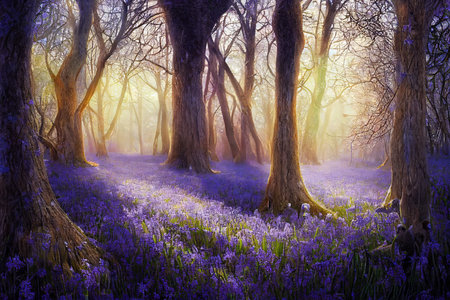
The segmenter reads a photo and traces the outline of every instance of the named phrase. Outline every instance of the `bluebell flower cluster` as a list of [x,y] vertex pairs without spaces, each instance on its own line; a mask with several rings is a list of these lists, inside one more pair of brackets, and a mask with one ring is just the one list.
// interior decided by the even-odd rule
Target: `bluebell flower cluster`
[[[414,270],[404,268],[406,257],[396,249],[381,258],[371,255],[372,249],[392,243],[396,228],[400,221],[397,212],[388,215],[375,213],[374,208],[380,203],[389,184],[389,172],[344,166],[339,162],[302,167],[305,182],[313,195],[338,213],[338,217],[314,217],[306,213],[296,218],[259,213],[256,209],[263,196],[269,172],[269,165],[236,165],[230,162],[213,163],[213,167],[221,174],[198,174],[188,171],[173,170],[161,165],[163,157],[113,155],[109,160],[101,161],[97,168],[72,168],[48,162],[48,171],[52,186],[60,204],[69,216],[106,255],[113,258],[114,264],[101,260],[94,266],[83,260],[82,272],[66,276],[60,266],[40,265],[40,259],[12,257],[7,260],[5,271],[1,273],[0,297],[44,298],[72,297],[166,299],[281,299],[304,298],[336,299],[343,298],[406,298],[420,293],[424,297],[445,297],[449,256],[448,251],[449,213],[448,198],[450,189],[446,171],[439,171],[439,164],[434,168],[438,171],[432,174],[433,198],[433,217],[433,240],[414,261]],[[48,249],[50,237],[43,232],[34,242],[43,250]],[[83,244],[75,246],[81,249]]]

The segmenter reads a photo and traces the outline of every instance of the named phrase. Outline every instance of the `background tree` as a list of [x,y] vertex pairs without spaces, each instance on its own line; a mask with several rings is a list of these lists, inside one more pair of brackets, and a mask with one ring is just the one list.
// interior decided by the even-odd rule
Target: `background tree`
[[[73,28],[73,41],[71,50],[60,67],[58,72],[55,76],[49,68],[49,72],[55,83],[55,89],[58,101],[58,113],[55,120],[57,135],[57,143],[58,151],[62,156],[63,161],[68,164],[81,165],[89,165],[85,158],[82,125],[82,116],[92,97],[102,76],[107,62],[115,52],[120,42],[130,36],[134,30],[148,24],[152,17],[149,1],[140,0],[122,1],[119,13],[111,6],[104,6],[100,3],[90,0],[92,3],[86,6],[87,1],[77,2],[79,7],[79,23],[75,25],[75,17],[69,2],[69,22]],[[76,85],[81,69],[85,63],[87,55],[87,45],[91,24],[93,24],[98,50],[95,72],[79,104],[77,94]],[[101,19],[100,12],[108,16],[107,25],[117,27],[105,29],[101,27]],[[104,11],[106,7],[114,11]],[[105,41],[105,34],[108,38]],[[118,13],[120,17],[116,18]]]
[[[258,19],[262,16],[269,5],[269,1],[257,0],[249,0],[245,2],[237,1],[232,5],[233,9],[237,16],[239,23],[239,31],[242,35],[242,42],[236,44],[244,55],[243,74],[243,85],[239,82],[229,65],[225,60],[227,56],[224,56],[217,47],[211,48],[219,62],[219,66],[223,67],[230,81],[240,105],[241,113],[240,136],[239,155],[233,159],[238,162],[245,162],[247,159],[248,146],[251,138],[254,143],[257,162],[262,163],[264,154],[262,143],[257,131],[252,111],[252,105],[253,101],[252,97],[255,86],[255,78],[256,74],[255,65],[257,54],[256,50],[259,42],[256,35],[258,26]],[[229,45],[230,48],[238,39],[236,34]],[[259,30],[267,25],[263,24]],[[215,45],[214,42],[211,46]]]
[[[114,115],[106,131],[104,129],[103,97],[103,93],[98,92],[97,102],[98,110],[97,108],[98,129],[97,150],[96,156],[101,157],[108,157],[108,152],[106,146],[106,141],[111,138],[116,127],[122,110],[122,106],[126,98],[126,92],[129,91],[129,82],[135,75],[141,61],[137,59],[140,53],[137,51],[133,53],[127,53],[128,56],[121,59],[120,67],[119,68],[121,85],[121,89]],[[107,90],[107,79],[104,89]],[[131,56],[131,59],[126,58]]]
[[68,273],[70,267],[77,271],[81,270],[82,258],[87,259],[90,264],[98,264],[99,252],[88,240],[81,229],[72,222],[60,207],[50,187],[42,158],[38,153],[37,133],[32,114],[34,110],[30,62],[34,20],[38,1],[29,0],[7,1],[0,1],[0,193],[0,261],[17,254],[27,258],[41,249],[41,242],[51,242],[48,251],[37,254],[45,260],[61,265]]
[[57,133],[57,147],[60,157],[65,163],[77,165],[79,164],[83,165],[88,163],[84,156],[84,151],[79,152],[81,145],[76,145],[83,142],[80,139],[80,133],[76,133],[75,120],[75,112],[77,108],[77,82],[81,69],[85,63],[87,55],[87,43],[92,22],[92,18],[96,0],[78,1],[77,2],[79,10],[79,19],[77,25],[72,8],[69,5],[69,22],[72,26],[73,30],[73,39],[71,49],[61,65],[57,74],[50,73],[55,85],[55,90],[58,103],[58,113],[55,120],[55,126]]
[[448,102],[450,98],[450,90],[448,77],[450,79],[450,66],[449,62],[450,54],[448,43],[448,36],[450,36],[450,3],[447,3],[447,8],[441,10],[436,14],[431,23],[426,55],[427,59],[427,113],[426,122],[428,141],[428,149],[431,154],[437,154],[450,155],[450,106]]
[[[161,26],[156,30],[154,36],[159,34],[159,38],[153,39],[154,43],[156,39],[157,44],[153,48],[158,49],[156,54],[147,56],[145,59],[147,63],[145,66],[147,70],[149,70],[153,78],[153,82],[146,76],[146,72],[142,72],[139,77],[147,86],[157,93],[158,103],[158,114],[154,138],[153,141],[152,152],[155,156],[158,152],[158,142],[161,138],[161,147],[160,154],[168,154],[170,147],[169,122],[169,110],[167,105],[167,101],[170,90],[170,78],[173,73],[171,69],[169,57],[170,57],[171,49],[168,43],[168,33],[165,29],[165,24],[161,22]],[[161,30],[165,34],[160,34]]]
[[192,1],[178,1],[160,0],[165,16],[173,49],[173,67],[174,71],[172,83],[173,109],[173,118],[171,147],[166,163],[173,166],[186,169],[191,167],[197,172],[211,172],[209,162],[205,107],[202,95],[202,75],[204,64],[206,44],[214,25],[231,4],[231,1],[204,1],[200,0]]
[[[219,27],[216,31],[216,34],[214,40],[210,39],[208,43],[209,54],[210,53],[208,66],[211,70],[213,83],[216,89],[216,93],[222,114],[225,132],[233,160],[237,160],[239,153],[239,146],[236,138],[235,129],[230,113],[226,94],[225,79],[225,73],[223,61],[217,58],[216,49],[219,49],[219,45],[220,37],[223,33],[223,29]],[[231,42],[226,48],[225,57],[228,55],[231,48]],[[214,46],[210,43],[216,44]]]
[[[315,35],[315,47],[312,54],[314,65],[314,79],[315,81],[311,104],[308,109],[305,125],[302,143],[302,148],[301,155],[303,163],[312,164],[319,164],[317,153],[317,134],[319,129],[320,115],[322,108],[322,100],[324,96],[326,88],[326,78],[331,40],[336,16],[348,1],[344,0],[321,0],[319,3],[319,12]],[[318,30],[322,14],[322,2],[325,2],[325,11],[322,24],[322,30],[319,39]]]
[[[371,147],[375,150],[381,147],[382,153],[378,153],[382,158],[377,160],[379,167],[390,168],[390,157],[389,142],[393,119],[395,87],[395,57],[393,47],[393,42],[395,27],[395,13],[391,1],[357,1],[354,8],[351,4],[346,9],[346,20],[344,24],[345,38],[354,40],[357,35],[361,41],[350,44],[349,51],[358,58],[357,63],[357,73],[362,83],[362,89],[357,89],[353,94],[357,100],[355,104],[357,111],[356,116],[345,116],[351,119],[353,124],[350,135],[351,142],[363,148]],[[377,153],[372,151],[371,156],[376,157]]]
[[276,78],[276,116],[272,143],[271,164],[271,169],[264,199],[260,206],[260,210],[273,209],[274,213],[280,213],[291,203],[292,207],[300,211],[302,203],[310,204],[312,213],[325,215],[331,211],[312,199],[304,184],[300,170],[298,144],[296,110],[297,86],[299,71],[299,61],[304,45],[304,40],[302,24],[302,15],[300,3],[294,0],[277,0],[273,18],[273,27],[277,43]]

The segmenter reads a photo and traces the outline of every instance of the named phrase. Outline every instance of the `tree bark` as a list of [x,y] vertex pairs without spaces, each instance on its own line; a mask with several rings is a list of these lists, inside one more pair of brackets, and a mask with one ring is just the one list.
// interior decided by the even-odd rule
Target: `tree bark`
[[[1,7],[11,18],[0,18],[0,61],[0,262],[17,253],[22,257],[42,257],[43,260],[62,265],[64,271],[69,272],[71,266],[76,272],[81,270],[82,259],[86,258],[91,264],[99,264],[99,251],[88,240],[80,228],[73,223],[60,207],[50,187],[42,157],[35,154],[38,148],[36,127],[31,112],[33,108],[32,98],[31,65],[30,65],[34,15],[37,8],[37,1],[29,0],[19,0],[15,1],[3,1]],[[49,241],[51,246],[44,252],[40,244]]]
[[277,0],[273,16],[273,27],[277,43],[276,74],[276,117],[272,142],[271,169],[264,199],[260,206],[260,210],[272,209],[275,214],[281,213],[290,203],[295,210],[300,211],[302,203],[309,203],[311,213],[325,215],[331,211],[312,199],[304,184],[300,170],[298,144],[296,109],[297,86],[299,71],[299,61],[304,45],[304,39],[302,25],[302,14],[299,0]]
[[166,163],[174,167],[186,169],[192,168],[195,172],[212,172],[209,161],[205,106],[202,95],[202,74],[204,66],[206,43],[214,25],[225,11],[230,7],[231,1],[216,0],[212,1],[200,0],[191,1],[183,0],[178,1],[160,0],[159,2],[163,8],[173,48],[173,66],[174,70],[172,83],[173,111],[173,120],[171,146]]
[[301,159],[304,164],[320,164],[317,153],[317,137],[320,121],[320,115],[322,107],[322,102],[326,89],[326,77],[331,36],[331,35],[336,14],[341,1],[326,1],[326,12],[320,40],[320,49],[316,49],[316,54],[314,54],[316,63],[315,74],[315,84],[312,96],[312,100],[309,107],[305,123],[305,129],[303,134]]
[[425,88],[426,76],[425,46],[427,41],[429,26],[433,13],[438,1],[400,0],[394,2],[395,9],[398,21],[398,26],[395,34],[394,49],[397,60],[397,92],[395,101],[394,124],[391,139],[392,178],[390,192],[390,199],[397,198],[401,199],[400,206],[400,214],[407,229],[411,225],[415,226],[429,220],[431,200],[429,177],[427,168],[426,149],[425,117],[426,109],[426,92]]
[[81,128],[81,116],[75,114],[77,107],[77,90],[76,86],[78,77],[87,57],[87,42],[92,22],[92,17],[95,6],[95,0],[90,0],[84,1],[78,0],[77,2],[79,9],[79,21],[74,30],[72,46],[71,51],[64,60],[59,70],[58,74],[54,77],[55,89],[58,106],[58,112],[55,121],[55,125],[57,132],[57,145],[60,156],[64,163],[74,165],[79,165],[83,166],[88,165],[84,152],[83,138]]

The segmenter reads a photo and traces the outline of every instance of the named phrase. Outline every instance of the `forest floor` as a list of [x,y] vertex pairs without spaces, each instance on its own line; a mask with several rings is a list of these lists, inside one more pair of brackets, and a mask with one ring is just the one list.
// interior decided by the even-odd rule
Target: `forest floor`
[[[105,270],[90,266],[82,273],[79,290],[72,281],[64,291],[72,289],[72,294],[82,293],[97,296],[192,299],[203,298],[248,298],[256,299],[317,297],[322,299],[347,297],[356,298],[405,297],[450,295],[446,285],[448,272],[450,219],[449,196],[449,159],[430,159],[433,200],[433,247],[441,252],[440,260],[425,263],[421,259],[417,277],[408,275],[400,258],[376,260],[367,255],[368,251],[393,241],[399,217],[395,212],[388,215],[374,213],[374,208],[381,203],[390,182],[390,172],[372,167],[353,167],[342,161],[331,161],[318,166],[300,166],[306,186],[313,196],[338,213],[339,219],[313,217],[308,214],[295,218],[285,215],[276,217],[269,214],[260,215],[256,209],[263,197],[270,167],[253,163],[238,165],[226,160],[211,165],[219,174],[197,174],[191,171],[179,171],[162,165],[166,157],[111,154],[110,158],[103,160],[94,159],[100,166],[89,168],[72,168],[53,163],[47,163],[50,181],[61,206],[97,245],[119,262],[119,267],[111,266],[110,278],[106,279],[102,275]],[[436,273],[431,281],[423,281],[426,267],[432,263]],[[42,296],[44,292],[38,291],[35,296]]]
[[[230,161],[212,162],[212,168],[219,174],[197,174],[192,171],[181,171],[169,168],[163,165],[165,157],[161,156],[148,156],[111,154],[110,158],[104,159],[90,158],[98,163],[100,167],[84,169],[74,169],[73,176],[82,176],[84,180],[93,179],[102,181],[107,190],[113,189],[117,192],[132,198],[136,198],[150,205],[156,205],[161,202],[159,198],[170,199],[170,204],[169,208],[177,210],[184,209],[193,206],[190,210],[197,211],[200,206],[204,209],[211,206],[214,211],[223,206],[245,213],[253,213],[263,199],[270,169],[270,164],[261,165],[254,162],[246,164],[236,164]],[[377,207],[382,201],[390,184],[390,172],[372,167],[353,167],[344,161],[330,161],[318,166],[302,165],[301,170],[306,185],[312,196],[325,203],[329,207],[340,206],[352,203],[358,206],[369,204]],[[54,165],[51,170],[62,170]]]

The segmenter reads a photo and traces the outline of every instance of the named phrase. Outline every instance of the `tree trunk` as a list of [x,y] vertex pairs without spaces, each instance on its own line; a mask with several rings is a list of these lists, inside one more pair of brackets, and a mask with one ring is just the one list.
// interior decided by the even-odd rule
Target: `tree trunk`
[[219,159],[216,153],[217,136],[216,135],[214,114],[212,104],[214,98],[212,95],[208,101],[208,105],[207,109],[208,113],[208,143],[209,153],[211,160],[215,161],[219,161]]
[[[240,162],[245,162],[247,159],[247,145],[249,141],[249,130],[250,124],[253,120],[251,106],[251,99],[253,91],[255,70],[254,66],[255,62],[255,50],[256,46],[255,37],[255,32],[256,28],[251,28],[247,27],[241,29],[248,31],[244,35],[245,43],[245,47],[244,78],[244,82],[243,97],[241,103],[241,126],[240,149],[241,151],[238,160]],[[261,162],[262,160],[260,152],[261,151],[260,144],[255,141],[255,145],[258,161]],[[258,141],[259,137],[257,137]]]
[[133,134],[133,113],[134,115],[133,108],[132,97],[131,92],[129,87],[128,86],[129,97],[130,95],[129,102],[129,130],[128,134],[129,140],[130,152],[133,153],[133,151],[135,148],[133,144],[134,139]]
[[[106,141],[104,133],[104,121],[103,100],[103,93],[101,90],[101,85],[99,85],[99,87],[97,91],[97,115],[98,133],[98,137],[96,145],[96,156],[99,157],[108,157],[108,152],[106,146]],[[106,86],[103,88],[105,89],[108,87]]]
[[234,161],[242,163],[246,161],[247,152],[248,136],[249,131],[255,143],[256,156],[259,163],[262,163],[262,159],[263,155],[262,150],[262,145],[257,132],[252,115],[251,104],[251,98],[253,90],[254,80],[254,51],[256,50],[246,45],[246,50],[251,52],[248,55],[246,52],[246,60],[244,90],[241,86],[229,67],[224,58],[217,45],[211,42],[210,44],[212,47],[210,48],[227,74],[230,80],[238,98],[241,106],[241,126],[240,130],[241,134],[241,142],[239,154]]
[[106,140],[110,139],[114,131],[116,126],[119,121],[119,117],[121,112],[123,103],[125,99],[125,96],[130,78],[128,72],[124,73],[124,78],[122,84],[121,91],[117,105],[115,113],[106,133],[104,133],[104,139]]
[[305,128],[302,143],[302,151],[301,155],[303,164],[320,164],[318,159],[317,150],[317,134],[319,129],[320,119],[320,115],[322,107],[322,102],[326,89],[326,77],[330,44],[331,35],[336,14],[341,1],[326,1],[326,12],[321,36],[319,49],[316,48],[317,53],[315,73],[315,84],[311,103],[309,107],[305,123]]
[[303,182],[300,170],[299,161],[296,109],[297,86],[299,71],[299,61],[304,45],[304,39],[302,25],[302,14],[299,0],[277,0],[273,18],[273,27],[277,43],[276,74],[276,117],[272,142],[271,169],[264,199],[260,206],[261,211],[272,208],[274,213],[279,214],[290,204],[299,212],[303,203],[310,203],[311,213],[327,215],[330,211],[312,199]]
[[[241,162],[245,162],[247,159],[247,146],[249,142],[249,132],[254,142],[257,161],[262,164],[263,160],[263,148],[255,126],[252,114],[252,105],[251,101],[254,88],[255,74],[255,63],[256,41],[256,30],[258,18],[258,4],[256,0],[253,4],[246,7],[245,14],[238,13],[238,17],[241,25],[241,29],[245,45],[244,80],[244,87],[242,93],[237,93],[242,96],[239,97],[241,106],[241,126],[240,149],[240,153],[236,161]],[[236,11],[240,11],[236,3],[234,6]]]
[[325,146],[327,142],[328,144],[328,140],[326,139],[327,133],[332,111],[333,111],[333,105],[331,105],[326,109],[324,119],[322,125],[320,129],[321,134],[320,135],[321,137],[318,149],[318,153],[322,154],[321,155],[322,161],[324,161],[327,153],[326,154],[325,148],[328,148]]
[[[217,86],[212,77],[212,73],[217,71],[217,64],[215,60],[208,60],[208,70],[206,78],[205,86],[204,91],[204,103],[207,103],[207,111],[208,133],[208,151],[211,161],[219,161],[216,151],[217,139],[215,125],[215,113],[213,110],[213,100],[216,94]],[[212,89],[208,96],[208,91],[211,85]]]
[[64,163],[68,164],[86,166],[88,163],[85,157],[82,132],[81,127],[81,115],[75,113],[77,109],[77,92],[76,85],[79,74],[86,60],[87,52],[87,42],[92,22],[92,16],[95,5],[95,0],[82,1],[78,0],[77,2],[79,9],[79,21],[74,31],[72,47],[70,52],[63,62],[58,73],[54,79],[56,96],[58,105],[58,112],[55,121],[55,125],[57,132],[57,145],[60,156]]
[[161,122],[161,108],[158,113],[157,124],[153,142],[153,150],[152,154],[155,155],[157,155],[158,143],[158,139],[160,134]]
[[167,74],[166,76],[166,80],[163,88],[161,76],[158,72],[155,76],[157,88],[158,99],[160,112],[158,117],[160,129],[162,147],[161,154],[168,154],[170,146],[168,118],[167,106],[166,102],[168,91],[168,85]]
[[231,0],[223,1],[208,1],[204,0],[184,1],[159,0],[165,15],[173,48],[173,66],[174,70],[172,84],[173,108],[173,119],[171,147],[166,163],[174,167],[186,169],[192,168],[195,172],[211,172],[208,154],[206,115],[202,94],[202,74],[204,66],[206,42],[214,25],[231,4]]
[[396,108],[394,114],[394,122],[391,140],[392,181],[390,191],[390,198],[401,198],[400,209],[401,216],[406,227],[420,225],[425,221],[429,220],[430,216],[431,195],[426,156],[426,136],[425,129],[426,95],[425,87],[426,71],[425,46],[427,41],[429,25],[436,2],[432,1],[412,0],[400,0],[394,2],[396,14],[398,19],[398,26],[395,35],[394,49],[397,57],[397,81]]
[[[219,59],[218,69],[212,70],[212,75],[214,83],[216,87],[216,94],[219,102],[224,123],[225,131],[226,135],[233,159],[237,158],[239,154],[239,147],[237,142],[231,117],[226,96],[225,81],[225,73],[223,64]],[[213,61],[217,62],[216,56],[211,54],[210,60],[211,64],[213,64]],[[209,45],[210,53],[212,52],[212,45]]]
[[138,130],[139,146],[140,155],[143,155],[144,153],[143,129],[143,99],[141,95],[138,95],[138,110],[136,114]]
[[[91,264],[98,264],[99,252],[88,240],[80,228],[73,223],[60,207],[50,187],[42,157],[35,154],[38,148],[37,131],[31,112],[33,108],[32,97],[31,67],[30,63],[34,15],[37,8],[37,1],[29,0],[19,0],[15,1],[3,1],[2,6],[12,18],[0,18],[0,36],[0,261],[17,254],[23,257],[40,257],[49,262],[62,265],[64,271],[69,272],[71,266],[76,272],[81,270],[82,259],[86,258]],[[47,251],[43,251],[41,244],[49,237],[50,246]]]

